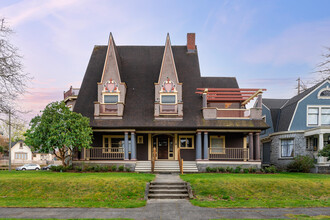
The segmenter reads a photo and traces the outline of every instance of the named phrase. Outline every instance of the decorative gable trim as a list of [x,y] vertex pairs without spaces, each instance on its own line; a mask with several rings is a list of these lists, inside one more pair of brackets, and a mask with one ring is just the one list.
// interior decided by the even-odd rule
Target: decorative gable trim
[[[329,84],[327,87],[320,90],[318,94],[318,99],[330,99],[330,91]],[[327,92],[327,94],[326,95],[322,95],[323,92]]]
[[176,78],[176,83],[178,84],[182,84],[180,83],[179,83],[178,76],[176,68],[175,63],[171,46],[170,37],[168,32],[166,39],[165,47],[163,56],[161,68],[159,76],[158,83],[156,84],[160,84],[161,82],[162,75],[164,74],[163,72],[166,59],[167,55],[167,53],[170,53],[171,64],[175,74]]
[[310,95],[314,93],[315,91],[321,87],[326,83],[330,83],[330,80],[326,80],[318,86],[305,96],[297,102],[297,104],[295,108],[295,110],[291,118],[290,123],[288,129],[288,131],[291,131],[291,128],[293,121],[294,118],[297,110],[299,106],[300,102],[301,102]]
[[102,84],[104,79],[105,71],[112,67],[109,66],[109,61],[110,53],[114,59],[115,63],[115,67],[116,71],[115,71],[119,81],[118,83],[121,83],[120,70],[119,72],[118,62],[115,50],[115,43],[111,31],[110,34],[109,38],[107,51],[106,56],[106,58],[103,70],[102,77],[100,83]]

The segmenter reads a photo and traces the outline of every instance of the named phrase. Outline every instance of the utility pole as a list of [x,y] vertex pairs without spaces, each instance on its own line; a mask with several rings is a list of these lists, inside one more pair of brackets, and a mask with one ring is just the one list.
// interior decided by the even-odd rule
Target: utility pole
[[300,76],[297,80],[298,81],[298,85],[297,90],[298,88],[298,94],[300,94],[301,82]]
[[9,171],[11,171],[11,110],[9,110]]

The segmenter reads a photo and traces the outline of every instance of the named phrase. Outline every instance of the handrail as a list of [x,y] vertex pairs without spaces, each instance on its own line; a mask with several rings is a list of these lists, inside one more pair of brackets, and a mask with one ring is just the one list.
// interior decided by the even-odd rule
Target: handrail
[[155,148],[154,146],[152,155],[151,168],[151,172],[154,173],[155,165],[156,157],[157,159],[156,146]]
[[181,158],[180,147],[178,149],[178,156],[180,171],[180,173],[183,174],[183,158]]

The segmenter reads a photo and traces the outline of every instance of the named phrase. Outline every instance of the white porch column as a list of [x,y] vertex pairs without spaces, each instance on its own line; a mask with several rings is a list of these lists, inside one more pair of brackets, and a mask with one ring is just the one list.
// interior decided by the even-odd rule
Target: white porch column
[[131,154],[131,160],[136,160],[136,151],[137,151],[136,147],[136,143],[135,132],[131,132],[131,149],[132,147]]
[[324,146],[324,138],[323,133],[320,133],[319,135],[319,139],[318,146],[319,144],[318,149],[318,150],[322,150]]

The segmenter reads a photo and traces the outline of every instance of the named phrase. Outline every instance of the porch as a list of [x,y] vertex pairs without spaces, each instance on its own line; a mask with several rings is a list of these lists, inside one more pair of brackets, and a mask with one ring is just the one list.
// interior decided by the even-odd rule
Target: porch
[[155,160],[178,161],[178,154],[185,161],[220,161],[243,162],[260,161],[260,150],[259,131],[250,131],[220,130],[174,131],[137,131],[133,130],[120,132],[117,130],[112,132],[108,131],[94,129],[94,140],[93,147],[89,149],[84,149],[77,154],[76,160],[93,161],[147,161],[152,161],[152,153],[155,148],[156,156]]

